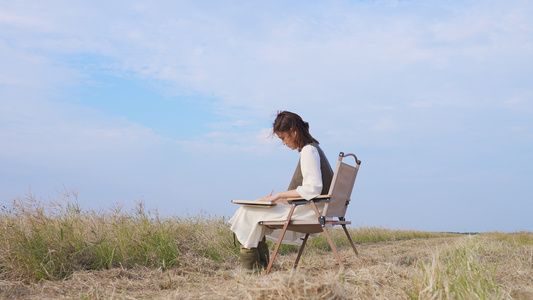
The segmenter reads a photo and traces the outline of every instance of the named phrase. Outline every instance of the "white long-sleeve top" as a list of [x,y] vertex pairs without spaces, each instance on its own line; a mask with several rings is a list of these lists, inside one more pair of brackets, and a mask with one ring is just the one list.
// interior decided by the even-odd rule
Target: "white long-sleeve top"
[[303,180],[302,185],[297,187],[296,190],[301,197],[309,200],[321,194],[322,189],[323,187],[321,170],[320,163],[320,157],[318,149],[310,144],[304,146],[300,152],[300,164]]

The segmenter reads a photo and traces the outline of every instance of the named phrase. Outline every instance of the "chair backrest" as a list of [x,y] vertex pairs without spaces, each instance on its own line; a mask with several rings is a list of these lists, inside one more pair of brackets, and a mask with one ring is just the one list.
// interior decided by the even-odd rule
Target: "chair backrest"
[[[323,215],[326,217],[331,217],[344,218],[348,204],[349,204],[351,195],[355,181],[361,162],[354,154],[345,154],[341,151],[337,164],[329,191],[330,198],[330,202],[326,204],[323,211]],[[347,156],[353,156],[355,159],[355,166],[342,162],[342,159]]]

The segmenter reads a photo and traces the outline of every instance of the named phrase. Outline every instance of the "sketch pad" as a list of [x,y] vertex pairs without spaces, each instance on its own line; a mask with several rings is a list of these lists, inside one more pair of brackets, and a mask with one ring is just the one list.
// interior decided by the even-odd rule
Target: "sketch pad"
[[243,200],[232,200],[231,202],[235,204],[249,205],[260,206],[274,206],[278,204],[275,202],[265,201],[261,201]]

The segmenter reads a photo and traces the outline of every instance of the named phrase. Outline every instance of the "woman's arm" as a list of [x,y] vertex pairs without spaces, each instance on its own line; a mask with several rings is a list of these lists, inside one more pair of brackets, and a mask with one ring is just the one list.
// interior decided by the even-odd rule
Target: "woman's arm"
[[302,185],[298,186],[296,190],[301,197],[309,200],[319,195],[320,195],[323,186],[322,179],[320,163],[320,156],[319,152],[317,148],[311,145],[306,145],[300,153],[301,173],[302,173],[303,179]]
[[301,158],[301,170],[303,178],[303,182],[301,186],[297,187],[297,189],[277,193],[273,195],[269,195],[255,200],[256,201],[269,201],[283,203],[287,203],[286,198],[304,198],[308,200],[320,195],[322,188],[322,183],[320,165],[320,157],[318,151],[315,147],[308,145],[302,149],[300,154]]
[[256,199],[255,201],[267,201],[283,203],[287,204],[286,199],[289,198],[297,198],[301,197],[299,193],[295,190],[289,190],[287,191],[279,192],[275,194],[271,195],[268,195],[264,197]]

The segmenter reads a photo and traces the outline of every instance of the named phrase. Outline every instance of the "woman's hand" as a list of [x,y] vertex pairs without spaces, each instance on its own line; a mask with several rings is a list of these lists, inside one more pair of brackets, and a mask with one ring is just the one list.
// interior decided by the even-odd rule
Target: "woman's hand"
[[278,193],[277,193],[273,195],[268,195],[257,199],[254,201],[259,201],[272,202],[276,202],[277,199],[279,199]]
[[280,198],[278,194],[274,194],[276,195],[268,195],[264,197],[256,199],[255,201],[262,201],[273,202],[277,203],[288,204],[288,203],[286,198]]
[[284,204],[290,204],[287,202],[287,198],[280,198],[275,201],[273,202]]
[[290,191],[285,191],[277,193],[273,195],[271,194],[257,199],[254,201],[266,201],[279,203],[288,204],[287,199],[288,198],[296,198],[300,197],[296,190],[288,190]]

